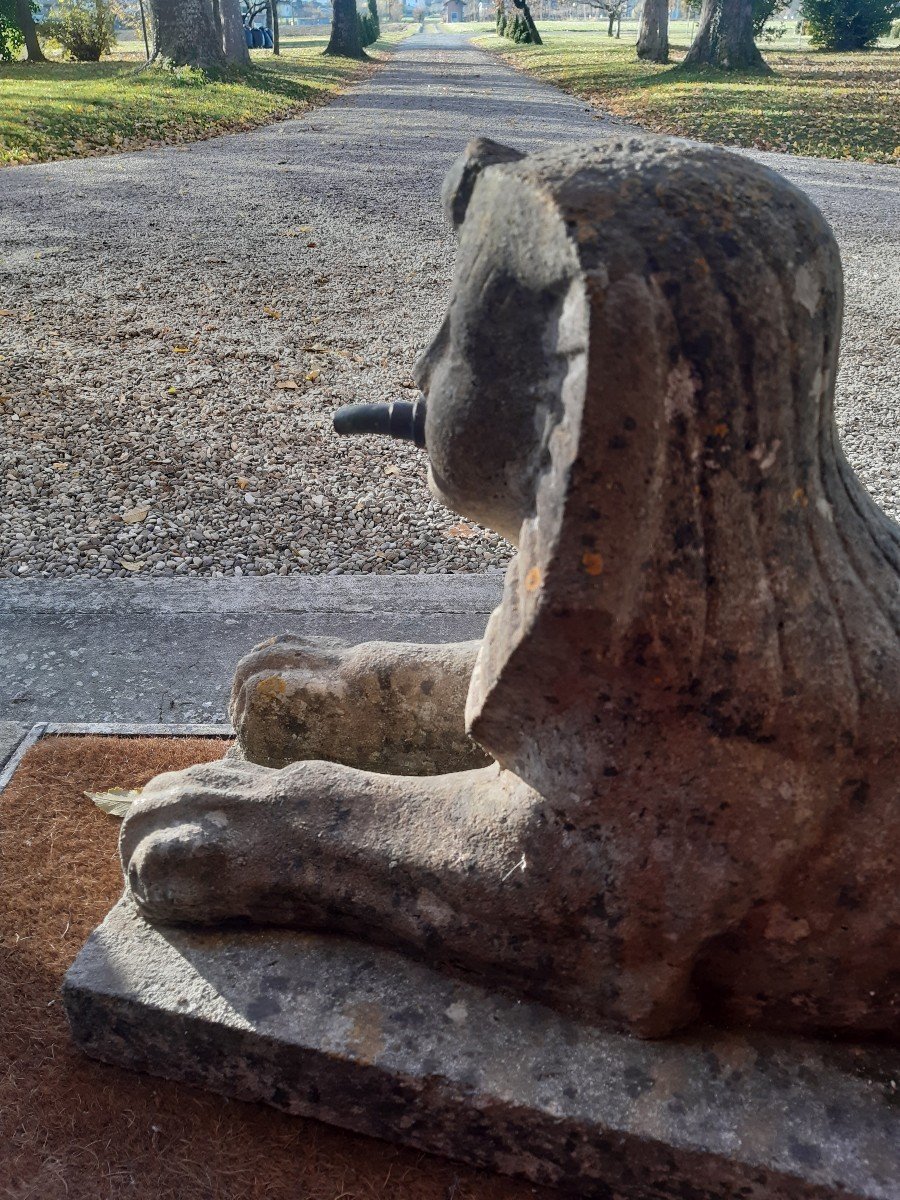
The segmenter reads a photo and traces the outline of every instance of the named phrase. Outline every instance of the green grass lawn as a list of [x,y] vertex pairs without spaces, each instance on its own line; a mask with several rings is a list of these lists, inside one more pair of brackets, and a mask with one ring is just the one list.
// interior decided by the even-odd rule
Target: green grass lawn
[[[52,160],[143,147],[151,144],[190,141],[221,133],[245,129],[297,114],[370,71],[371,64],[321,56],[329,34],[325,29],[284,36],[280,58],[264,51],[253,51],[255,69],[235,82],[212,82],[193,72],[139,71],[144,56],[142,43],[128,40],[117,45],[114,58],[94,64],[53,62],[47,65],[0,64],[0,165]],[[389,32],[368,51],[377,62],[416,25]]]
[[715,72],[686,74],[676,68],[691,41],[691,23],[678,22],[671,29],[673,67],[641,63],[635,55],[636,26],[623,24],[621,40],[609,39],[598,22],[546,22],[539,24],[544,46],[517,45],[492,33],[485,24],[460,27],[477,34],[477,44],[501,54],[508,62],[568,91],[609,112],[658,132],[683,135],[709,142],[814,156],[900,165],[900,48],[896,41],[884,41],[875,51],[837,54],[817,51],[792,32],[774,43],[760,43],[774,76],[725,76]]

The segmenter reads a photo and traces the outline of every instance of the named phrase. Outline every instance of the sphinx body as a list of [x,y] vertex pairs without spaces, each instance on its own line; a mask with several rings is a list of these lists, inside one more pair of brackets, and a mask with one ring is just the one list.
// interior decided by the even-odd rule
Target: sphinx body
[[259,649],[238,668],[232,714],[246,758],[157,778],[124,824],[121,847],[129,890],[151,921],[213,923],[231,917],[339,932],[384,943],[593,1020],[658,1037],[698,1020],[896,1038],[900,1011],[900,534],[865,493],[840,452],[832,412],[842,304],[840,265],[832,233],[810,201],[773,172],[734,155],[646,138],[601,143],[527,158],[492,143],[475,143],[448,177],[444,202],[461,235],[452,299],[440,331],[420,362],[432,491],[452,509],[503,532],[519,548],[482,643],[452,647],[358,646],[286,638]]

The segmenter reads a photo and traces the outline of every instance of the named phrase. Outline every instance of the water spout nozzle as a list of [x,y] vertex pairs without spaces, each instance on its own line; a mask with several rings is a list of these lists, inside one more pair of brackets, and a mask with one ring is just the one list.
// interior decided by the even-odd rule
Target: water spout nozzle
[[419,448],[425,448],[425,428],[426,400],[421,397],[413,401],[396,401],[389,403],[362,403],[343,406],[334,413],[333,422],[335,431],[341,435],[378,434],[389,436],[396,439],[413,441]]

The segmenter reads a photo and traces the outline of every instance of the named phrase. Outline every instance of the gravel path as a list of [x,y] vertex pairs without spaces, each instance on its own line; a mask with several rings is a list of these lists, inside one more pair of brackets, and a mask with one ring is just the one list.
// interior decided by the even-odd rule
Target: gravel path
[[[307,118],[195,145],[4,170],[0,176],[0,422],[5,475],[0,527],[0,577],[251,574],[478,571],[503,565],[508,550],[500,540],[456,521],[427,498],[422,455],[393,443],[336,441],[329,426],[332,409],[347,400],[402,397],[414,359],[441,317],[455,248],[441,221],[437,198],[444,170],[469,138],[484,133],[532,150],[597,135],[605,126],[581,102],[523,76],[455,37],[425,34],[406,42],[382,72]],[[900,175],[896,169],[760,155],[808,190],[832,222],[842,246],[847,276],[848,317],[840,390],[840,423],[849,457],[874,495],[895,517],[900,509],[897,415],[900,405]]]

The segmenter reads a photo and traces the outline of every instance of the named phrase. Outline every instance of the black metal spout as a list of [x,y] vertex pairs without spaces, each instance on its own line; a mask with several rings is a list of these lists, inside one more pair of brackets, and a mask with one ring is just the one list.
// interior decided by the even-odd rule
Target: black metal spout
[[413,401],[396,401],[389,403],[365,403],[343,406],[334,413],[333,422],[335,431],[341,435],[378,434],[390,436],[395,439],[411,441],[420,448],[426,448],[425,433],[426,401],[423,396]]

